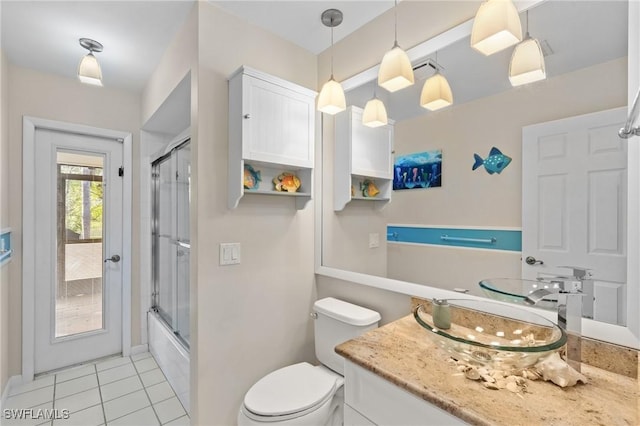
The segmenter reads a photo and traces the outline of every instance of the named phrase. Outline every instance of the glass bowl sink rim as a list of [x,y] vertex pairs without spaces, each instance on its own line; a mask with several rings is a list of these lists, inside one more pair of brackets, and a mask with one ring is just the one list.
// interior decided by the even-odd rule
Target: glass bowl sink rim
[[[414,317],[420,326],[433,335],[442,337],[448,340],[486,349],[491,350],[528,353],[546,352],[559,349],[565,345],[567,341],[567,334],[563,329],[553,322],[541,316],[526,310],[505,304],[481,300],[465,299],[446,299],[451,308],[470,310],[497,317],[507,320],[523,322],[532,322],[528,319],[534,320],[533,324],[542,327],[548,327],[559,331],[560,335],[558,339],[543,345],[535,346],[511,346],[491,344],[487,344],[473,340],[468,339],[450,334],[430,324],[420,317],[419,312],[424,304],[419,304],[413,311]],[[465,305],[477,305],[498,306],[503,313],[499,314]],[[504,313],[505,312],[513,313],[513,316]],[[427,311],[426,314],[430,315]]]

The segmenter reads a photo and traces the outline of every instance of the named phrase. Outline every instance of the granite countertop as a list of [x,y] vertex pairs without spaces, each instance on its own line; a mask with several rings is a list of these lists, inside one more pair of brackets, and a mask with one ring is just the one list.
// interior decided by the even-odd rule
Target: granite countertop
[[587,365],[582,363],[582,372],[589,380],[589,384],[566,388],[561,388],[549,382],[539,381],[528,381],[528,392],[521,395],[512,393],[506,390],[492,390],[484,388],[481,383],[467,379],[457,371],[455,364],[448,362],[449,356],[432,342],[412,316],[412,314],[337,346],[336,353],[421,398],[472,424],[483,425],[608,425],[640,425],[639,407],[640,395],[638,380]]

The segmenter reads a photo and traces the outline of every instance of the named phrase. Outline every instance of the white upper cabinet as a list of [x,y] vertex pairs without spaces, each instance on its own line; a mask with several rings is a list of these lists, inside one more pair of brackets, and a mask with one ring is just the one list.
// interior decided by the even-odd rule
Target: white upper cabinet
[[[356,199],[376,202],[377,207],[382,207],[390,200],[393,183],[393,159],[394,121],[389,119],[389,125],[373,128],[362,125],[362,119],[363,109],[354,106],[336,115],[335,128],[335,157],[334,194],[334,210],[340,211],[352,200]],[[372,196],[364,190],[367,182],[372,182],[380,192]]]
[[[245,66],[232,75],[229,81],[229,208],[236,208],[240,198],[247,193],[254,193],[300,197],[296,202],[298,208],[303,208],[310,199],[312,191],[312,171],[314,163],[315,113],[315,100],[316,92],[279,78]],[[300,179],[300,187],[297,192],[280,192],[275,190],[272,179],[282,173],[293,173]],[[256,188],[244,188],[244,172],[245,164],[250,165],[255,171],[259,171],[262,180]]]

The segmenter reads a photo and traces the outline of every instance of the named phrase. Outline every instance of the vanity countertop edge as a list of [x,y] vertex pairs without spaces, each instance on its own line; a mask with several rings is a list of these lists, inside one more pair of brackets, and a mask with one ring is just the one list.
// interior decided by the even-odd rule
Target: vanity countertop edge
[[410,314],[393,322],[336,346],[335,351],[346,359],[366,369],[397,386],[471,424],[478,425],[591,425],[640,425],[640,392],[637,379],[607,371],[582,363],[582,373],[589,379],[589,383],[567,388],[561,388],[549,382],[540,381],[528,381],[528,392],[521,395],[512,393],[505,389],[493,390],[484,388],[481,383],[466,379],[449,360],[449,356],[432,342]]

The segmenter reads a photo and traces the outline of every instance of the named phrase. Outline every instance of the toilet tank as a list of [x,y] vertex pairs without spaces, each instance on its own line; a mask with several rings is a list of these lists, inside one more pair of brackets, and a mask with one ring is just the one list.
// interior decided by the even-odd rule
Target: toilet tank
[[378,327],[378,321],[382,318],[378,312],[340,300],[330,297],[315,301],[314,310],[317,315],[314,323],[316,356],[321,363],[338,373],[344,376],[344,359],[334,351],[335,346],[360,335],[367,331]]

